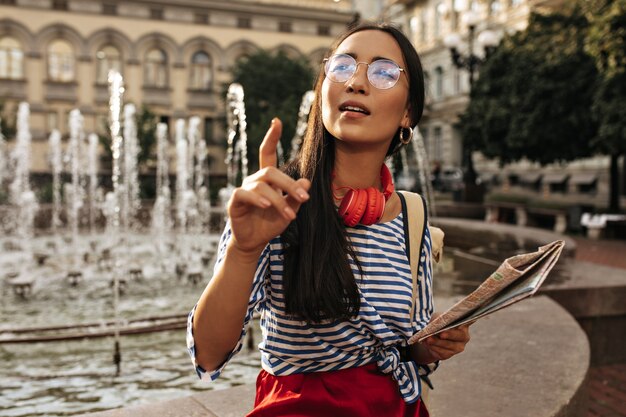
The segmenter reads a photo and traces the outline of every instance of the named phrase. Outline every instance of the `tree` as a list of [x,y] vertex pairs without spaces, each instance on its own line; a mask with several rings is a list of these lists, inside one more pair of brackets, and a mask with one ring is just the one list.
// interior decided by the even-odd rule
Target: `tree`
[[584,32],[588,23],[579,9],[575,9],[569,14],[531,15],[528,29],[504,38],[502,42],[481,68],[481,75],[474,85],[469,106],[461,119],[460,125],[465,142],[488,157],[499,158],[501,165],[525,158],[544,164],[560,161],[568,161],[590,155],[592,151],[590,140],[595,135],[596,126],[590,112],[597,80],[597,71],[593,60],[584,50]]
[[261,51],[237,61],[233,69],[233,81],[242,85],[244,92],[244,101],[246,109],[248,148],[249,172],[254,172],[258,166],[258,148],[268,128],[273,117],[279,117],[283,123],[283,131],[281,139],[281,144],[286,154],[291,148],[290,142],[294,135],[297,122],[298,109],[304,93],[312,88],[313,78],[313,72],[305,59],[291,59],[282,51],[272,54],[266,51]]
[[[154,165],[155,155],[154,148],[156,141],[156,128],[158,121],[156,116],[146,105],[142,105],[141,110],[135,113],[135,120],[137,132],[137,137],[140,148],[137,160],[137,167],[140,173],[145,170]],[[104,157],[107,162],[112,161],[111,138],[109,125],[104,126],[105,133],[99,135],[99,141],[104,149]],[[140,193],[142,198],[154,198],[156,192],[152,178],[140,177]],[[119,134],[123,134],[123,130]]]
[[[137,131],[137,137],[139,142],[140,150],[137,164],[140,171],[148,166],[155,158],[154,148],[156,141],[156,128],[158,121],[156,116],[146,105],[142,105],[141,110],[135,113],[135,120]],[[99,134],[99,141],[103,147],[105,152],[105,156],[107,160],[112,160],[110,128],[107,126],[103,126],[105,134]],[[123,134],[123,128],[120,133]]]
[[16,116],[15,112],[9,114],[5,109],[5,101],[0,101],[0,133],[4,136],[5,140],[12,140],[15,138],[16,130]]
[[[599,72],[599,87],[594,97],[594,102],[591,110],[598,123],[598,130],[592,145],[600,152],[610,156],[610,192],[609,211],[619,212],[619,177],[618,160],[620,156],[626,155],[626,0],[590,0],[581,4],[590,23],[586,38],[586,49],[594,59]],[[626,158],[624,159],[622,178],[624,191],[626,194]]]

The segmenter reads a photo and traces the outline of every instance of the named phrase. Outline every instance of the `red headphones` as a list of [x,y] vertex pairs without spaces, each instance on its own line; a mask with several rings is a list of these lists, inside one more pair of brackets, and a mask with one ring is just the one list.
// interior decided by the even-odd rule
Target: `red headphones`
[[365,189],[354,189],[350,187],[340,187],[350,189],[343,197],[338,210],[339,215],[342,217],[346,225],[352,227],[360,223],[364,225],[370,225],[379,221],[384,211],[386,202],[394,191],[394,186],[391,174],[387,166],[383,164],[380,172],[383,191],[382,193],[374,187],[369,187]]

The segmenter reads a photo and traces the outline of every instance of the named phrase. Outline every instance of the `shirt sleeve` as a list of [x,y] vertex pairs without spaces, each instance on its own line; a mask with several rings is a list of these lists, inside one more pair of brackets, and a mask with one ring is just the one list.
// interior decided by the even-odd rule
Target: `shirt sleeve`
[[[417,330],[421,329],[429,323],[434,309],[433,299],[432,254],[432,242],[429,228],[425,227],[424,243],[421,249],[417,294],[417,300],[414,319],[416,323]],[[423,381],[427,383],[432,388],[430,381],[427,377],[439,367],[439,361],[430,364],[418,365],[419,374]]]
[[[254,310],[265,300],[266,294],[265,280],[266,275],[269,271],[269,260],[270,246],[268,244],[260,256],[253,281],[247,310],[241,332],[238,342],[222,364],[216,370],[206,370],[197,364],[195,344],[192,324],[197,305],[193,307],[188,316],[187,327],[187,347],[191,360],[200,379],[210,381],[217,379],[231,358],[239,352],[242,348],[248,325],[252,317]],[[223,262],[228,243],[231,237],[231,232],[230,225],[228,222],[218,244],[217,258],[214,269],[214,274]]]

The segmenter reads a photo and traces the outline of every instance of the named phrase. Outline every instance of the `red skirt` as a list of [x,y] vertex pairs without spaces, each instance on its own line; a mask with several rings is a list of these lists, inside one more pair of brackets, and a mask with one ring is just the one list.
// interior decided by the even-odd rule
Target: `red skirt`
[[419,400],[412,404],[407,404],[400,395],[397,383],[390,375],[385,375],[378,370],[376,364],[336,371],[324,372],[301,373],[284,376],[274,376],[262,370],[257,377],[255,407],[246,417],[353,417],[428,417],[429,415],[423,403]]

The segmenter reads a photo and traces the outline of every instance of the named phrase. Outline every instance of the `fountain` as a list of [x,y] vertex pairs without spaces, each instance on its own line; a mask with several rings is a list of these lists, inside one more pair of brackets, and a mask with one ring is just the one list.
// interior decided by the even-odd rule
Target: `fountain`
[[[291,162],[295,159],[302,144],[302,142],[308,123],[308,117],[313,102],[315,98],[315,92],[310,90],[305,92],[302,98],[298,113],[298,119],[295,132],[291,142],[291,148],[288,161]],[[277,150],[279,165],[282,165],[285,161],[284,154],[281,142],[279,140]]]
[[51,133],[49,138],[50,160],[52,175],[52,200],[53,206],[51,224],[52,233],[56,234],[57,230],[61,225],[60,217],[61,207],[61,184],[60,177],[63,167],[62,163],[61,140],[61,133],[55,128]]
[[95,133],[91,133],[88,137],[88,165],[89,187],[88,195],[89,209],[89,228],[91,233],[94,234],[95,230],[96,216],[96,205],[98,182],[98,137]]
[[[0,191],[4,183],[4,178],[7,172],[7,157],[6,144],[4,136],[1,127],[0,130]],[[0,128],[2,125],[2,120],[0,117]]]

